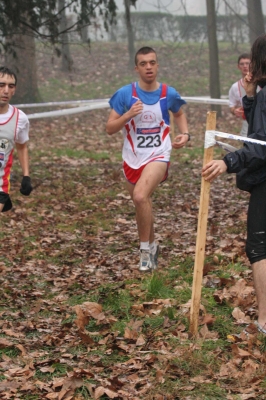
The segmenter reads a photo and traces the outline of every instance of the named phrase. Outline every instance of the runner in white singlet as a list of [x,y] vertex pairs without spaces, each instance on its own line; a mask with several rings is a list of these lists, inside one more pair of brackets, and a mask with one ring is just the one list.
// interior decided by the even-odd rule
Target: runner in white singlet
[[29,195],[32,189],[31,182],[29,175],[29,164],[27,144],[29,139],[28,135],[29,129],[29,122],[27,116],[20,110],[8,104],[15,93],[17,79],[15,73],[6,67],[0,67],[0,211],[4,212],[10,210],[12,207],[12,203],[9,196],[10,188],[10,176],[13,159],[13,153],[15,146],[17,151],[18,157],[22,170],[23,176],[20,191],[23,195]]
[[247,136],[248,124],[245,118],[242,103],[242,99],[246,94],[245,90],[243,86],[243,79],[249,71],[250,58],[249,54],[245,53],[238,56],[238,64],[237,66],[240,71],[242,76],[241,79],[234,83],[231,87],[229,91],[229,105],[231,113],[238,118],[242,118],[243,122],[242,121],[242,126],[240,134],[242,136]]
[[[142,113],[135,116],[126,123],[122,130],[124,135],[124,143],[122,155],[124,161],[133,169],[137,169],[149,162],[157,160],[162,161],[169,162],[172,145],[171,145],[169,121],[169,116],[167,108],[167,85],[163,84],[161,87],[161,92],[158,101],[154,104],[145,104],[143,101],[143,108]],[[132,94],[131,105],[140,100],[136,89],[137,83],[132,83]]]
[[[157,81],[158,64],[156,52],[151,47],[143,47],[135,54],[135,69],[139,77],[139,81],[122,87],[114,94],[110,100],[111,111],[106,126],[107,133],[111,135],[122,130],[124,138],[124,142],[122,154],[123,160],[123,169],[126,180],[126,185],[135,206],[137,224],[140,242],[140,271],[151,271],[157,268],[159,246],[155,241],[154,228],[153,224],[154,220],[151,196],[159,184],[167,178],[169,164],[172,147],[176,149],[182,148],[190,138],[186,117],[181,108],[185,102],[175,89]],[[171,144],[170,136],[169,109],[172,113],[180,133]]]

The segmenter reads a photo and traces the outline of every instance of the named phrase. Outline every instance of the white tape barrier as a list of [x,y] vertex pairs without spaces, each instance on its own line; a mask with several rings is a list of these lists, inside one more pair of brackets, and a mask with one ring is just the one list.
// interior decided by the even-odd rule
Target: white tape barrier
[[69,101],[55,102],[39,103],[19,104],[13,105],[16,107],[21,109],[26,108],[50,107],[61,106],[67,106],[69,105],[76,106],[93,103],[100,102],[104,102],[110,100],[108,99],[92,99],[88,100],[79,100]]
[[186,102],[191,103],[211,104],[216,105],[225,105],[229,106],[229,100],[227,99],[215,99],[207,97],[182,97]]
[[[14,105],[18,108],[28,108],[49,107],[62,106],[69,105],[76,106],[93,103],[100,102],[108,102],[109,98],[107,99],[100,99],[80,100],[72,101],[54,102],[40,103],[18,104]],[[215,104],[228,105],[229,101],[226,99],[214,99],[207,97],[204,96],[200,97],[182,97],[185,101],[189,102],[200,103],[211,104]]]
[[[78,106],[74,108],[69,108],[61,110],[50,111],[41,113],[28,114],[28,119],[34,119],[60,116],[73,114],[96,109],[109,108],[109,99],[97,99],[95,100],[81,100],[75,101],[55,102],[41,103],[23,104],[19,104],[15,106],[18,108],[22,108],[45,107],[50,107],[72,105]],[[205,97],[182,97],[186,102],[191,103],[212,104],[229,105],[228,100],[224,99],[213,99]]]
[[237,150],[239,149],[229,144],[223,142],[217,141],[215,143],[224,150],[228,152],[233,152]]
[[98,102],[100,103],[92,104],[87,106],[71,108],[60,110],[46,112],[42,113],[38,113],[30,114],[27,115],[29,119],[35,119],[51,117],[55,117],[59,116],[75,114],[87,111],[98,109],[106,108],[110,107],[108,102]]
[[259,144],[265,146],[266,146],[266,142],[255,139],[250,138],[231,134],[217,131],[213,130],[207,130],[205,133],[205,140],[204,147],[207,148],[214,146],[217,143],[215,139],[216,136],[220,137],[239,141],[243,142],[247,142]]

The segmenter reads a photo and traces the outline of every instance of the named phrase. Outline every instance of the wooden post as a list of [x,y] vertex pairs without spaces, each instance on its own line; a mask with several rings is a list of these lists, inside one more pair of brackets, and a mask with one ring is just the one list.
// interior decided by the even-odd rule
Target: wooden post
[[170,131],[173,142],[175,138],[175,132],[174,119],[173,115],[171,111],[169,111],[170,117]]
[[[205,181],[202,177],[201,184],[200,205],[199,209],[197,233],[196,244],[196,248],[193,280],[191,305],[190,314],[190,333],[194,336],[196,336],[198,331],[198,324],[201,294],[201,290],[203,273],[205,250],[207,228],[207,224],[210,189],[210,182]],[[211,111],[207,113],[206,130],[216,130],[216,111]],[[213,146],[204,149],[204,153],[203,166],[213,159]]]

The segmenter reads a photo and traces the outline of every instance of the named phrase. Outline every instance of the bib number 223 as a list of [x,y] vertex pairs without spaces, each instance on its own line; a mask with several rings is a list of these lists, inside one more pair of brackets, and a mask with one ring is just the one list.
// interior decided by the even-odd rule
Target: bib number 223
[[137,147],[140,148],[148,148],[159,147],[161,144],[161,139],[160,135],[154,135],[156,136],[150,135],[146,135],[148,136],[138,136],[137,141],[138,139],[138,143]]

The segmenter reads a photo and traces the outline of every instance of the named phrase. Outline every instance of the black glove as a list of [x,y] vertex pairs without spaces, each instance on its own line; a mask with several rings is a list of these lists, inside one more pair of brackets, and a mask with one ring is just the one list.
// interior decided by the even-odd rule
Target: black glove
[[22,180],[20,190],[21,194],[26,195],[24,196],[29,196],[33,188],[32,187],[31,182],[31,178],[28,176],[24,176]]

